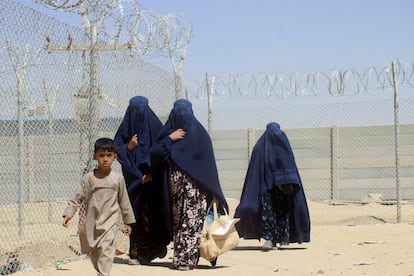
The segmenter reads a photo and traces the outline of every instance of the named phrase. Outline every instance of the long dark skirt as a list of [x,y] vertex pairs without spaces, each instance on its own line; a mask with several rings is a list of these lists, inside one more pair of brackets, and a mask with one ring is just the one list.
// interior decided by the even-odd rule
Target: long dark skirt
[[199,190],[194,180],[190,176],[186,174],[176,166],[172,164],[169,171],[169,187],[171,198],[171,205],[173,221],[173,225],[172,229],[173,233],[174,250],[173,257],[173,265],[178,266],[195,266],[199,257],[198,254],[202,229],[207,211],[207,198],[206,194]]
[[136,218],[136,223],[132,225],[132,232],[130,236],[130,246],[129,255],[131,259],[136,259],[142,264],[146,264],[150,262],[157,257],[161,258],[165,256],[167,252],[167,247],[158,238],[154,238],[153,232],[155,231],[151,226],[149,213],[151,214],[147,203],[144,203],[140,209],[139,213],[135,214]]
[[289,225],[290,213],[292,209],[292,201],[293,199],[292,194],[288,195],[283,194],[279,189],[274,189],[267,192],[262,195],[262,236],[265,240],[269,240],[273,242],[273,245],[276,245],[276,243],[280,243],[281,245],[285,245],[289,244]]

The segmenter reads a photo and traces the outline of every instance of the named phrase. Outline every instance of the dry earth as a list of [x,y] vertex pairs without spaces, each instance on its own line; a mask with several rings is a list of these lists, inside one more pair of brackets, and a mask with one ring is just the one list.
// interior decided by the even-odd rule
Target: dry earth
[[[309,207],[312,221],[311,242],[304,244],[292,244],[273,251],[265,252],[261,250],[262,241],[241,239],[239,245],[236,249],[221,256],[215,268],[211,268],[207,261],[201,260],[199,265],[195,270],[188,272],[172,271],[168,267],[171,262],[172,249],[164,259],[158,259],[148,266],[130,266],[126,264],[127,254],[120,255],[116,258],[111,275],[141,275],[139,276],[184,273],[195,275],[211,275],[219,273],[221,275],[368,275],[414,275],[414,243],[413,239],[414,227],[414,214],[412,205],[403,205],[404,222],[396,223],[396,207],[389,204],[381,204],[373,202],[368,204],[329,204],[309,202]],[[21,249],[20,255],[30,257],[32,261],[31,266],[37,268],[32,270],[30,266],[24,271],[12,273],[17,276],[27,275],[32,276],[48,275],[67,276],[96,275],[90,262],[82,256],[76,256],[77,237],[68,233],[67,229],[58,228],[54,230],[61,232],[66,242],[63,246],[57,239],[34,243],[33,248],[26,247]],[[63,259],[61,264],[51,263],[38,269],[34,264],[37,257],[40,261],[54,256],[56,260],[60,254],[67,255],[70,251],[73,257]],[[127,251],[127,243],[125,238],[121,238],[118,248]],[[228,200],[232,211],[237,204],[237,200]]]

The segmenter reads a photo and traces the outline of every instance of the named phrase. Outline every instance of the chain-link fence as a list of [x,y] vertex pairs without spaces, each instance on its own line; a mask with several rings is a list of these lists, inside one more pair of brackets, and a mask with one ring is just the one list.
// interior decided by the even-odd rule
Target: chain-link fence
[[[75,257],[78,246],[76,219],[69,231],[60,227],[62,210],[68,197],[73,194],[83,174],[91,165],[90,144],[98,137],[104,136],[113,137],[125,112],[129,98],[138,95],[146,96],[155,112],[162,117],[167,115],[174,100],[174,75],[141,59],[128,49],[99,49],[93,63],[88,48],[83,46],[85,42],[83,30],[66,24],[12,0],[0,1],[0,23],[2,30],[0,37],[0,143],[2,154],[0,161],[1,170],[0,177],[1,188],[0,199],[1,216],[0,223],[0,270],[2,275],[14,271],[16,260],[38,267],[59,259]],[[93,98],[89,96],[93,90],[95,94]]]
[[[208,126],[214,142],[220,177],[226,188],[227,195],[239,199],[249,160],[250,151],[262,133],[267,123],[274,121],[279,122],[290,138],[308,199],[313,204],[323,204],[336,205],[339,212],[347,210],[339,207],[354,203],[361,206],[360,216],[371,217],[373,221],[404,222],[413,221],[414,197],[413,151],[414,103],[414,68],[411,64],[403,65],[398,62],[396,67],[392,64],[380,70],[373,68],[360,74],[354,71],[344,78],[344,74],[336,72],[329,74],[310,73],[261,76],[250,75],[221,77],[211,76],[187,86],[186,91],[197,107],[198,116],[204,125]],[[314,208],[318,211],[312,213],[313,223],[340,222],[347,218],[337,215],[327,216],[325,210]]]
[[[3,29],[0,40],[0,147],[2,151],[0,179],[1,183],[0,204],[2,215],[0,219],[0,274],[6,274],[16,270],[80,258],[76,222],[67,229],[61,227],[61,215],[67,199],[75,190],[83,173],[93,166],[90,162],[90,147],[95,138],[103,136],[113,137],[125,111],[129,98],[138,95],[146,96],[155,112],[165,120],[175,98],[175,84],[174,75],[142,59],[129,48],[110,47],[109,41],[101,41],[105,47],[96,47],[93,53],[85,45],[85,35],[83,30],[61,22],[13,0],[1,0],[0,5],[0,24]],[[235,75],[228,81],[216,81],[212,99],[203,91],[205,83],[200,82],[196,88],[186,87],[186,95],[193,103],[193,109],[199,119],[211,132],[221,181],[226,197],[239,198],[242,188],[251,150],[268,122],[277,120],[287,133],[292,143],[308,199],[313,223],[332,223],[340,220],[324,211],[324,204],[337,205],[339,213],[348,204],[361,204],[361,216],[370,216],[389,222],[396,222],[400,213],[404,221],[413,220],[414,168],[414,129],[414,98],[410,89],[413,74],[408,71],[399,74],[402,86],[398,112],[399,120],[395,123],[395,106],[389,73],[377,76],[377,83],[373,89],[371,80],[362,78],[350,85],[343,85],[357,72],[329,74],[268,77],[249,79],[247,86]],[[123,251],[128,250],[128,240],[120,236],[118,248]],[[382,88],[382,94],[362,93]],[[371,69],[372,74],[385,71]],[[327,97],[318,93],[327,90]],[[219,90],[220,85],[229,90]],[[316,203],[323,208],[314,208]],[[357,95],[348,96],[349,91]]]
[[[375,202],[386,207],[368,211],[370,215],[382,221],[392,222],[411,221],[414,207],[413,141],[414,108],[414,68],[412,64],[403,65],[398,62],[381,69],[371,68],[361,73],[355,71],[326,73],[299,73],[270,75],[208,76],[201,81],[188,84],[186,90],[197,107],[198,117],[209,128],[213,138],[221,180],[225,184],[228,195],[239,198],[248,164],[250,152],[268,122],[277,121],[290,137],[304,185],[309,201],[338,205],[357,204],[365,207],[369,203]],[[314,222],[341,220],[336,217],[331,217],[327,220],[322,213],[313,213]]]

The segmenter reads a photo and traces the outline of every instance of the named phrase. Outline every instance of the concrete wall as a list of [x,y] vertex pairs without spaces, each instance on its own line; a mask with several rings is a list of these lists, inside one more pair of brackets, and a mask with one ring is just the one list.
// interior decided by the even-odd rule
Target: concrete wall
[[[382,194],[385,200],[396,200],[397,184],[401,189],[401,199],[414,199],[414,125],[402,125],[399,130],[399,177],[397,182],[395,134],[394,126],[346,127],[317,128],[305,129],[285,129],[292,146],[305,190],[308,199],[317,200],[360,201],[370,194]],[[243,186],[251,151],[258,138],[262,135],[263,130],[251,130],[223,131],[211,132],[221,181],[227,196],[239,198]]]
[[[306,195],[309,200],[319,200],[358,201],[363,199],[369,194],[382,194],[384,199],[395,200],[397,183],[401,188],[401,199],[410,200],[414,199],[414,125],[401,125],[400,130],[400,154],[399,183],[396,177],[395,138],[393,126],[386,126],[296,129],[285,129],[290,140],[301,176]],[[40,134],[27,135],[23,140],[23,147],[20,152],[18,136],[0,137],[0,149],[2,153],[0,159],[0,183],[1,187],[0,204],[17,203],[20,197],[31,202],[55,200],[65,198],[72,194],[78,184],[86,163],[87,140],[84,134],[68,132],[51,136]],[[257,140],[262,134],[264,130],[244,129],[246,130],[215,131],[211,133],[221,183],[226,196],[238,199],[240,196],[252,149]],[[98,134],[101,136],[113,137],[114,130],[105,130]],[[115,163],[115,169],[119,170],[119,164]],[[20,153],[24,155],[20,163]]]

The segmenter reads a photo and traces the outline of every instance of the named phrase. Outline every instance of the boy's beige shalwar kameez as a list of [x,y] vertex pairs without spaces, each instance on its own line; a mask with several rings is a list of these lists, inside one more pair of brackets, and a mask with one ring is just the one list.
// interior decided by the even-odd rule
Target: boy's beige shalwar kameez
[[108,275],[111,270],[116,248],[116,238],[119,224],[122,215],[122,222],[126,224],[131,224],[135,222],[135,218],[127,192],[123,176],[116,172],[112,171],[109,175],[103,178],[96,178],[92,172],[87,173],[83,178],[80,186],[72,199],[69,200],[64,212],[63,216],[73,216],[80,205],[84,200],[86,205],[86,214],[85,223],[80,228],[79,235],[82,253],[89,254],[94,267],[98,271],[98,275]]

